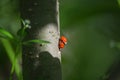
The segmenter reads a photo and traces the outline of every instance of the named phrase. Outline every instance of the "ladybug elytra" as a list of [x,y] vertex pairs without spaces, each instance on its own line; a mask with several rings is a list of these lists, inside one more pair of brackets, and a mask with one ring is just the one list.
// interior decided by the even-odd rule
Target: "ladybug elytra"
[[59,40],[59,49],[64,48],[64,47],[67,43],[67,38],[65,36],[61,36]]

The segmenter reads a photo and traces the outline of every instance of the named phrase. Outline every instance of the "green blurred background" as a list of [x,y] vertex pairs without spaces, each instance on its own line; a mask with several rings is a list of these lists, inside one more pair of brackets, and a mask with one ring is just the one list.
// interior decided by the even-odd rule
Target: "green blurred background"
[[[118,66],[120,67],[119,62],[120,52],[118,47],[117,47],[120,40],[120,14],[119,1],[115,0],[60,0],[60,18],[61,28],[64,34],[68,39],[68,43],[63,51],[62,58],[63,78],[63,80],[109,80],[120,80],[120,78],[116,78],[119,76],[118,74],[119,72],[120,75],[119,70],[117,70],[118,72],[115,71],[117,65]],[[116,74],[115,76],[112,74]]]
[[[119,60],[120,54],[120,49],[119,45],[120,39],[120,11],[119,0],[60,0],[60,19],[61,31],[68,39],[68,43],[66,46],[62,51],[62,70],[63,80],[120,80],[119,75],[120,77],[120,69],[116,67],[120,67],[120,58]],[[20,27],[19,13],[19,9],[18,4],[19,4],[18,0],[0,0],[0,26],[3,27],[8,30],[14,34],[16,33],[16,32]],[[10,62],[7,54],[6,53],[0,42],[0,80],[8,80],[8,78],[10,71]]]

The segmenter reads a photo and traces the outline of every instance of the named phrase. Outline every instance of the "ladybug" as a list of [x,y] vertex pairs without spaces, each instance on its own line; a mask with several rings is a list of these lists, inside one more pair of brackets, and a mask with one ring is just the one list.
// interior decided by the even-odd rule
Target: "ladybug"
[[65,36],[61,36],[59,40],[59,49],[64,48],[67,43],[67,38]]

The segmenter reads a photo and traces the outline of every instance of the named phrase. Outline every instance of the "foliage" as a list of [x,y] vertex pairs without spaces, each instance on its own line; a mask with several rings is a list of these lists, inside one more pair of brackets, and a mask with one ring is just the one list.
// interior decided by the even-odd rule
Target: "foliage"
[[[68,39],[69,40],[68,43],[63,51],[62,58],[62,66],[63,76],[63,80],[107,80],[107,78],[111,77],[106,75],[108,75],[112,73],[112,71],[109,71],[109,68],[114,65],[114,66],[118,66],[120,65],[116,64],[120,62],[119,58],[120,54],[120,48],[118,47],[120,40],[120,8],[118,4],[118,1],[120,0],[61,0],[60,3],[60,17],[61,27],[63,31]],[[120,71],[118,68],[116,72],[120,73]],[[112,69],[114,73],[115,68],[112,68]],[[115,75],[112,75],[112,77],[115,77]],[[114,80],[116,80],[117,79],[112,79]],[[108,80],[112,80],[110,79],[108,79]]]
[[[17,31],[17,36],[14,35],[6,30],[2,28],[0,28],[0,40],[2,43],[5,49],[10,60],[12,64],[11,73],[10,80],[12,80],[12,76],[15,70],[15,72],[19,80],[22,80],[22,74],[19,62],[21,58],[22,52],[22,45],[26,45],[30,46],[34,44],[42,44],[51,43],[48,41],[37,39],[30,40],[26,41],[23,41],[24,38],[27,33],[26,34],[26,29],[30,28],[30,22],[29,20],[25,20],[25,21],[21,19],[23,26],[22,28]],[[12,45],[14,45],[15,43],[15,50]]]

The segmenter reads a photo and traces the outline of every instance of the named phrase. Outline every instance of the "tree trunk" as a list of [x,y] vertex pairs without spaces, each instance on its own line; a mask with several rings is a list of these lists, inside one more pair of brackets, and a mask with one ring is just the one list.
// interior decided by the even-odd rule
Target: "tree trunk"
[[59,17],[58,12],[59,14],[58,5],[58,0],[20,0],[21,2],[20,4],[21,16],[23,19],[27,19],[30,20],[31,24],[30,22],[31,27],[32,25],[31,29],[27,30],[27,34],[28,33],[25,39],[26,40],[36,39],[40,39],[45,40],[51,42],[47,44],[35,44],[32,46],[23,46],[23,57],[22,55],[23,61],[23,80],[60,80],[62,79],[61,72],[61,64],[60,59],[61,61],[61,55],[59,52],[58,43],[60,34],[59,30],[59,26],[58,21],[59,23]]

